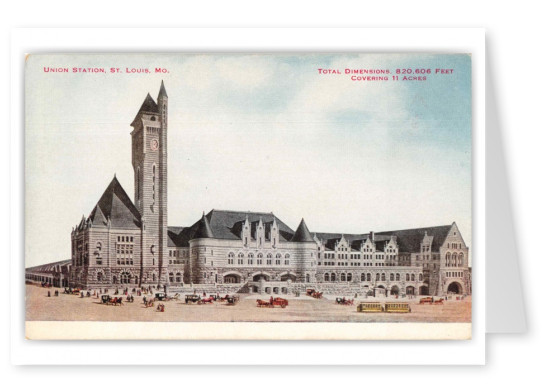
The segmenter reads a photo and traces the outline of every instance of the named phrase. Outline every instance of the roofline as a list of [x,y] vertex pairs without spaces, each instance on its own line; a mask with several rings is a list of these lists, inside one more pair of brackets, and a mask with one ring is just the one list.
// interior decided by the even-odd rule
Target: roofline
[[257,214],[263,214],[275,216],[273,212],[269,212],[249,211],[242,211],[234,210],[214,209],[214,208],[206,214],[209,214],[215,211],[218,212],[222,212],[239,213],[248,214],[246,213]]

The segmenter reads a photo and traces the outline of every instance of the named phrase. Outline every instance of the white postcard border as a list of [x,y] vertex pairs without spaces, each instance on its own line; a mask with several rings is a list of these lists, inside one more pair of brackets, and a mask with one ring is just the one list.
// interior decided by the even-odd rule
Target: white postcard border
[[[213,29],[195,28],[191,29],[17,29],[12,32],[11,61],[11,204],[10,225],[12,229],[10,253],[11,331],[11,356],[13,364],[118,364],[121,354],[125,357],[124,364],[192,364],[289,364],[375,364],[379,365],[400,364],[483,364],[485,360],[485,189],[485,115],[484,108],[485,64],[484,29],[273,29]],[[24,132],[23,87],[24,71],[23,62],[25,53],[69,52],[107,52],[278,52],[343,52],[352,51],[375,52],[416,52],[471,53],[473,70],[473,294],[472,339],[467,341],[201,341],[73,341],[69,342],[49,341],[30,341],[25,339],[24,280]],[[229,344],[232,350],[231,363],[224,353]],[[57,352],[55,356],[42,354],[53,349]],[[171,35],[171,40],[159,39]],[[75,362],[77,356],[83,358]]]

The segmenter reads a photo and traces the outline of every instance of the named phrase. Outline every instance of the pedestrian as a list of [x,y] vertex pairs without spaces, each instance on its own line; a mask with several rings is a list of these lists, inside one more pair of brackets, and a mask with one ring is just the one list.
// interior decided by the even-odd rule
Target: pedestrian
[[51,297],[51,294],[49,290],[48,293],[47,297]]

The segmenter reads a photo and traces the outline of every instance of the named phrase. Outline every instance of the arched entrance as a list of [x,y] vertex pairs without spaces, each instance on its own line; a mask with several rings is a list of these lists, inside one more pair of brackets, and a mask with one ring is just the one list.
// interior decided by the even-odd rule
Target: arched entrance
[[241,279],[239,275],[235,274],[229,274],[224,276],[224,283],[231,283],[229,284],[239,283]]
[[264,274],[260,273],[262,274],[258,274],[253,277],[253,281],[257,282],[262,280],[265,281],[269,281],[270,279],[268,275]]
[[420,289],[420,295],[429,295],[429,290],[428,286],[422,286],[418,289]]
[[452,294],[462,294],[463,290],[461,284],[457,282],[453,282],[449,284],[447,289],[447,293]]
[[[297,277],[292,274],[288,273],[285,274],[283,274],[280,278],[281,281],[288,281],[295,282]],[[309,276],[308,277],[309,279]]]
[[399,287],[395,285],[393,287],[392,285],[391,292],[390,290],[391,295],[399,295]]
[[415,295],[415,288],[413,286],[409,286],[407,287],[406,288],[406,294],[409,295]]

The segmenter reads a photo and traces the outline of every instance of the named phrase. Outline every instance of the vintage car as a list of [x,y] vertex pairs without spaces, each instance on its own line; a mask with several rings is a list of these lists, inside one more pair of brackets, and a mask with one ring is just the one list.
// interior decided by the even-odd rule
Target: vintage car
[[161,292],[157,292],[159,293],[155,293],[154,301],[162,301],[166,300],[166,294]]
[[397,302],[395,303],[385,303],[385,312],[392,313],[406,313],[411,312],[411,309],[408,303],[401,303]]
[[111,298],[109,295],[102,295],[101,298],[101,302],[104,304],[108,304],[110,302]]
[[381,303],[377,302],[361,302],[357,307],[357,312],[382,312],[384,311],[384,307]]
[[200,295],[192,294],[190,295],[186,295],[185,298],[185,303],[187,304],[192,303],[196,303],[200,301],[201,299]]

